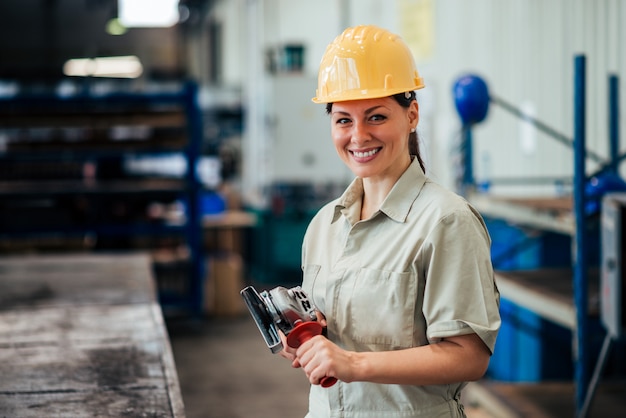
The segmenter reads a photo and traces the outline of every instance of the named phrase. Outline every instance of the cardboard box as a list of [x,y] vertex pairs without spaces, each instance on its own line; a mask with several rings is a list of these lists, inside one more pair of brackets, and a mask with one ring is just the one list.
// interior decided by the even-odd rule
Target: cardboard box
[[233,252],[241,254],[245,254],[245,232],[243,228],[239,227],[219,227],[221,228],[205,229],[204,234],[203,233],[204,239],[203,243],[205,251],[210,252]]
[[241,255],[234,253],[225,253],[209,257],[206,264],[207,270],[207,274],[205,284],[205,312],[210,315],[219,316],[239,316],[247,313],[244,301],[240,294],[241,289],[245,288],[244,273],[244,264]]

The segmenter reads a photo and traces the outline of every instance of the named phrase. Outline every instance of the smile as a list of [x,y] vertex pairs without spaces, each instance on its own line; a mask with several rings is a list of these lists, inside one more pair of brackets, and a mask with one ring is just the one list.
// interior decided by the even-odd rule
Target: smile
[[362,152],[352,151],[353,155],[357,157],[358,158],[363,158],[370,157],[374,155],[380,151],[380,148],[377,148],[366,152]]

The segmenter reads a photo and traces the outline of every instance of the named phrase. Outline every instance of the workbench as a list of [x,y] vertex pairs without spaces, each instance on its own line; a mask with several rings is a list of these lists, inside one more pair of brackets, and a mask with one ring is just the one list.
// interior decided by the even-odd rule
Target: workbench
[[148,254],[85,254],[0,256],[0,417],[118,417],[123,416],[184,417],[184,408],[171,348],[160,307],[156,299],[156,291]]

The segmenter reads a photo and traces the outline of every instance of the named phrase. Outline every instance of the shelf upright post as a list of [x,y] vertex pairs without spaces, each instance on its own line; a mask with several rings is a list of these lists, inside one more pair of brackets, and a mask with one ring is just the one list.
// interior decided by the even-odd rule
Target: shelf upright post
[[586,394],[587,386],[589,379],[587,367],[589,355],[588,350],[588,317],[587,313],[588,289],[588,275],[586,235],[585,198],[586,169],[585,165],[586,155],[586,125],[585,121],[586,109],[586,59],[584,55],[577,55],[574,60],[574,178],[574,210],[576,227],[575,240],[574,283],[574,299],[576,311],[576,330],[574,350],[575,368],[575,407],[577,417],[584,418],[579,416]]
[[[615,75],[610,75],[608,80],[609,94],[609,115],[608,119],[609,131],[610,169],[612,173],[619,175],[619,88],[618,77]],[[597,386],[602,376],[613,341],[616,336],[609,328],[606,334],[592,375],[589,382],[588,388],[585,393],[584,402],[579,410],[578,416],[582,418],[587,416],[590,407],[594,398]],[[606,216],[603,209],[601,217]],[[603,255],[601,263],[605,263]],[[605,245],[603,240],[603,251]],[[606,232],[602,229],[601,233]],[[601,296],[606,298],[606,295]]]
[[202,222],[199,203],[201,184],[198,177],[197,169],[201,151],[203,135],[202,116],[198,101],[198,88],[196,82],[188,81],[185,85],[183,93],[188,120],[188,141],[186,150],[187,164],[186,180],[187,212],[187,237],[190,254],[189,301],[192,313],[200,315],[203,309],[204,295],[204,256],[202,247]]
[[613,173],[618,174],[619,158],[619,116],[620,112],[619,105],[619,80],[617,75],[609,75],[609,121],[608,119],[609,126],[609,136],[610,158],[611,169]]
[[474,182],[473,153],[472,125],[468,123],[465,123],[462,128],[463,136],[463,145],[462,154],[464,171],[463,172],[462,187],[461,194],[466,197],[468,196],[474,186]]

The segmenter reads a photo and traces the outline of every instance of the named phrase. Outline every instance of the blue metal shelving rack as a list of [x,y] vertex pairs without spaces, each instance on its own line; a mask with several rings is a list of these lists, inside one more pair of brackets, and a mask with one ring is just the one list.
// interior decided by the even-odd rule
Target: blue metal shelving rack
[[[574,171],[572,180],[573,198],[573,214],[575,219],[573,273],[574,302],[576,315],[576,326],[574,330],[574,351],[575,409],[577,418],[585,418],[592,398],[598,381],[589,379],[593,361],[590,343],[591,338],[590,318],[588,310],[589,258],[591,247],[588,241],[587,226],[588,220],[586,186],[591,176],[587,176],[586,160],[591,159],[601,164],[601,169],[595,175],[605,172],[617,173],[619,164],[626,158],[626,154],[619,155],[619,113],[618,92],[619,84],[617,75],[609,75],[609,139],[610,159],[607,163],[601,156],[586,148],[586,56],[577,54],[574,58],[574,69],[573,86],[574,92],[573,111],[574,131],[573,140],[559,133],[540,121],[523,114],[513,106],[498,98],[491,96],[488,101],[500,106],[514,115],[531,123],[538,129],[560,142],[572,147],[574,156]],[[471,124],[464,124],[463,129],[463,163],[462,192],[467,194],[476,188],[474,174]],[[562,181],[562,179],[542,179],[546,181]],[[497,179],[492,179],[492,183],[496,183]],[[524,182],[524,179],[512,182]]]
[[14,123],[9,116],[2,117],[2,108],[27,112],[33,108],[42,109],[68,106],[103,109],[130,106],[178,106],[184,110],[187,140],[184,146],[147,148],[121,147],[114,149],[104,149],[73,148],[70,143],[64,150],[45,151],[38,153],[37,149],[15,152],[0,152],[0,162],[50,159],[71,160],[87,160],[100,157],[119,156],[125,153],[140,154],[153,154],[179,152],[183,154],[187,162],[187,170],[182,181],[156,183],[143,190],[141,184],[134,186],[122,186],[123,180],[110,189],[89,186],[73,188],[70,182],[65,189],[62,182],[54,191],[44,183],[32,182],[26,190],[12,187],[0,187],[0,200],[14,199],[29,194],[81,194],[89,197],[106,194],[133,194],[149,193],[179,194],[186,200],[186,222],[179,226],[135,224],[113,225],[90,225],[63,230],[52,225],[44,230],[12,231],[0,231],[0,236],[7,237],[22,234],[47,234],[58,232],[66,234],[103,233],[129,236],[134,234],[183,235],[189,248],[189,260],[188,295],[161,295],[162,305],[166,308],[171,307],[184,310],[194,315],[201,314],[203,307],[203,285],[205,276],[201,216],[198,202],[203,187],[195,171],[202,152],[203,124],[202,114],[198,101],[198,88],[195,82],[187,81],[176,91],[149,93],[133,93],[119,92],[97,95],[86,92],[67,97],[60,97],[54,94],[26,94],[0,99],[0,129],[11,129]]

